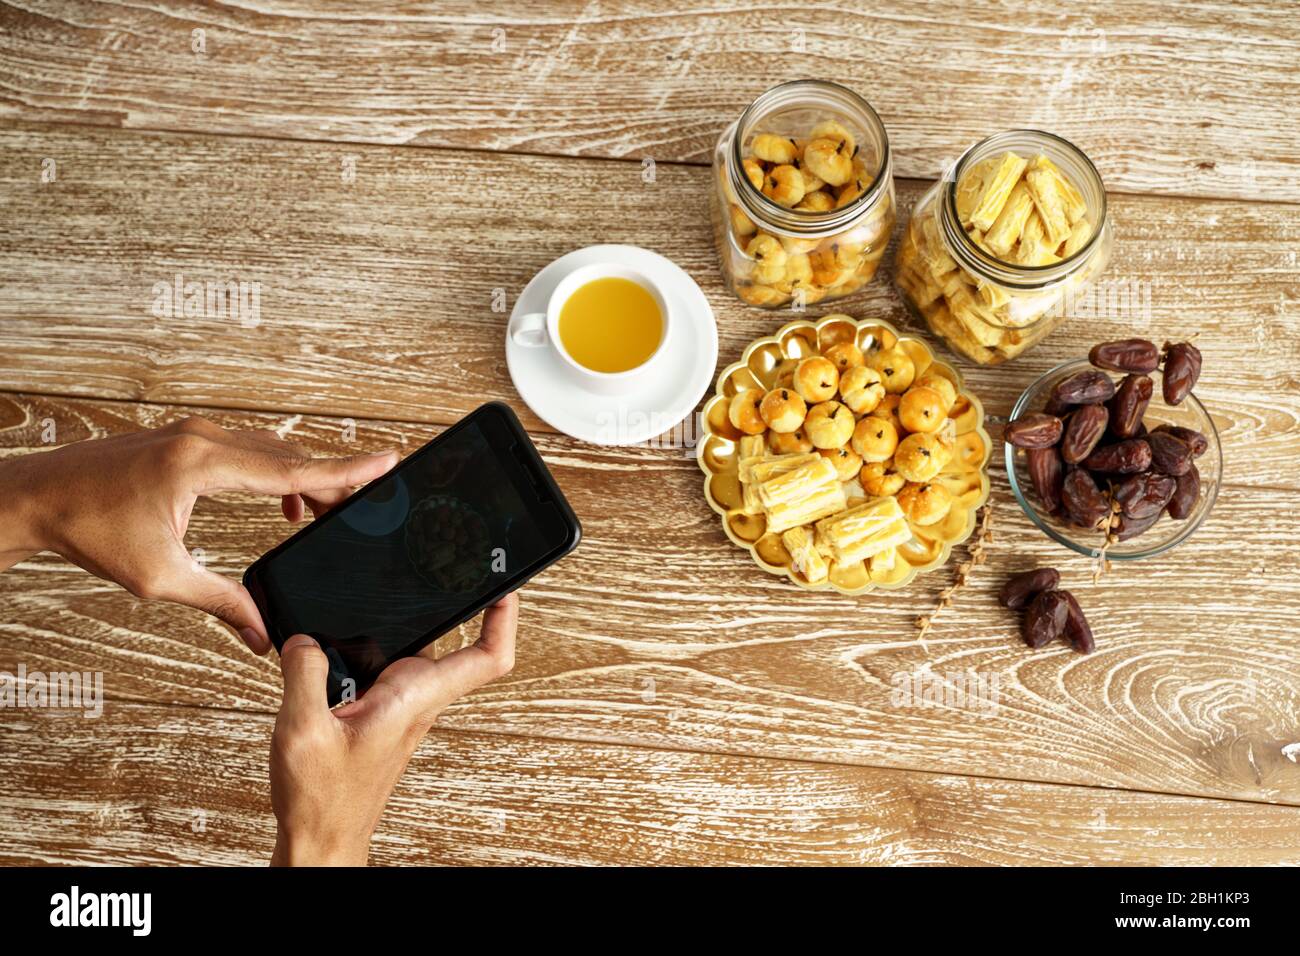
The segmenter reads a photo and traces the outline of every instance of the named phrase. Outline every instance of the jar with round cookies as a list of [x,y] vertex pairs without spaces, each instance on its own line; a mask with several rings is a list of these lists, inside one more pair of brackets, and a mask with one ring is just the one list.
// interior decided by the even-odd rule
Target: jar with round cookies
[[711,213],[723,276],[729,288],[745,303],[763,308],[802,307],[841,298],[859,290],[875,275],[896,219],[890,148],[884,126],[871,106],[853,91],[829,81],[803,80],[782,84],[761,94],[720,136],[713,154],[714,189],[710,190]]
[[1000,132],[974,145],[918,200],[897,251],[895,281],[907,307],[953,350],[979,364],[995,365],[1017,357],[1049,334],[1070,314],[1072,302],[1107,267],[1113,244],[1104,185],[1095,167],[1083,152],[1064,139],[1043,131],[1022,129]]

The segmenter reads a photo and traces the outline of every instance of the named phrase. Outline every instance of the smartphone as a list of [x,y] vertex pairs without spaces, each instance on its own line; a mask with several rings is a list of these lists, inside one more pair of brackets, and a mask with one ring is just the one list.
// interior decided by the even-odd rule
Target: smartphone
[[328,692],[331,705],[364,692],[390,662],[417,652],[515,589],[577,547],[582,527],[513,411],[501,402],[483,405],[358,492],[257,560],[246,572],[243,581],[256,602],[277,651],[293,634],[306,633],[318,642],[330,661]]

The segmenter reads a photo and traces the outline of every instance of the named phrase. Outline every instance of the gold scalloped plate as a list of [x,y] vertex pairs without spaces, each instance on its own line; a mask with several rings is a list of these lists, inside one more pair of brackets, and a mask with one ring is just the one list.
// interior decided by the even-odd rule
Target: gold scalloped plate
[[[833,590],[846,595],[861,595],[877,589],[899,589],[910,583],[916,575],[945,565],[954,546],[966,540],[974,529],[977,512],[989,496],[988,462],[992,444],[984,426],[983,405],[965,386],[959,371],[938,359],[922,339],[900,333],[891,323],[874,319],[852,320],[831,315],[819,321],[801,320],[788,323],[774,335],[756,339],[745,350],[740,361],[727,367],[718,377],[715,394],[702,411],[703,435],[697,446],[697,460],[704,474],[704,494],[711,508],[721,516],[724,533],[736,546],[748,551],[757,565],[768,573],[783,576],[805,590]],[[956,425],[957,447],[952,461],[937,478],[952,492],[954,503],[947,517],[931,527],[912,526],[913,540],[898,549],[899,559],[892,570],[872,575],[865,563],[833,572],[829,581],[812,585],[791,567],[791,558],[777,534],[767,534],[763,515],[747,515],[741,511],[741,488],[737,473],[737,441],[742,435],[728,420],[729,399],[744,388],[771,388],[781,362],[817,354],[830,345],[851,339],[865,352],[899,345],[913,358],[918,376],[931,368],[952,380],[959,395],[950,414]]]

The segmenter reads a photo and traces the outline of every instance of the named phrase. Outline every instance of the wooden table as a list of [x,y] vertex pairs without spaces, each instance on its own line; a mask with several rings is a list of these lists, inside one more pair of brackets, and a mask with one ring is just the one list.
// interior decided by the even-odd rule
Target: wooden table
[[[586,526],[582,548],[526,588],[516,671],[451,708],[412,761],[375,839],[374,860],[386,863],[1265,863],[1300,861],[1300,583],[1300,320],[1296,256],[1300,245],[1300,32],[1287,5],[1196,4],[1171,17],[1163,4],[1131,0],[1079,21],[1046,4],[737,5],[627,0],[411,3],[151,4],[54,0],[0,5],[0,443],[8,456],[203,414],[226,426],[273,428],[322,456],[395,445],[410,451],[485,399],[502,397],[520,412]],[[1226,478],[1214,514],[1188,545],[1090,584],[1090,563],[1047,542],[1018,511],[994,455],[990,556],[921,644],[913,627],[951,580],[952,567],[921,577],[907,591],[856,598],[805,594],[759,570],[724,538],[689,455],[660,448],[595,448],[552,433],[518,399],[502,361],[505,314],[493,309],[556,255],[593,242],[637,243],[674,258],[700,282],[717,313],[722,364],[791,316],[746,309],[723,290],[704,213],[710,150],[720,130],[764,87],[810,74],[844,82],[872,100],[890,132],[902,209],[967,145],[1000,128],[1037,125],[1080,144],[1108,183],[1118,242],[1109,275],[1150,289],[1149,317],[1070,322],[1024,358],[996,370],[960,365],[992,414],[1003,414],[1032,378],[1101,338],[1198,336],[1206,366],[1199,390],[1225,442]],[[0,575],[0,668],[103,671],[108,704],[102,718],[0,710],[0,862],[262,863],[273,845],[265,760],[280,688],[276,659],[260,660],[199,612],[141,602],[47,554]],[[1059,565],[1099,632],[1096,654],[1026,650],[992,593],[1008,573],[1042,561]],[[287,533],[271,502],[232,495],[200,504],[187,542],[232,576]],[[175,278],[260,282],[261,322],[154,316],[152,287]],[[891,702],[894,675],[923,670],[1000,675],[996,711]],[[890,283],[892,252],[877,281],[839,310],[910,324]]]

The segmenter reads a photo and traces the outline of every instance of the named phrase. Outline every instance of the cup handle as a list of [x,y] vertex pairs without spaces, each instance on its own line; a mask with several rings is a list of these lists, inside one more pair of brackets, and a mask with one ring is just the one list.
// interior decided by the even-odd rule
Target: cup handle
[[515,344],[525,347],[534,348],[546,345],[548,341],[546,313],[528,313],[515,316],[509,322],[508,329],[511,339]]

